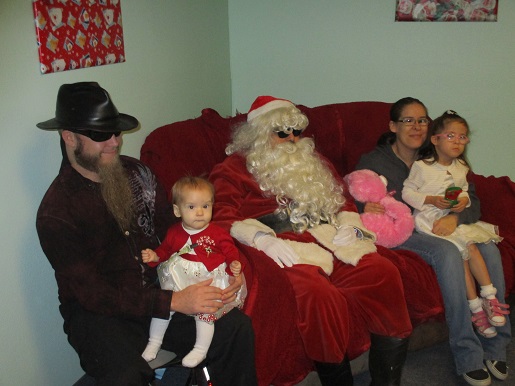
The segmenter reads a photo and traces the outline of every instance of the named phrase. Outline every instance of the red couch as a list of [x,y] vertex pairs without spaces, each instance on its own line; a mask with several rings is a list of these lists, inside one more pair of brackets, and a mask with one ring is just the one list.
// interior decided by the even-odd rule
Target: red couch
[[[254,249],[238,244],[246,265],[245,273],[249,287],[249,294],[243,311],[251,317],[256,335],[256,364],[260,386],[270,385],[283,386],[293,385],[301,381],[313,368],[313,364],[305,355],[299,335],[295,327],[296,313],[294,296],[290,285],[282,270],[270,259],[256,258]],[[232,126],[247,118],[245,114],[224,118],[212,109],[204,109],[200,117],[163,126],[150,133],[141,149],[141,160],[149,166],[168,191],[177,179],[186,174],[207,176],[214,165],[225,158],[224,149],[229,140]],[[342,175],[352,172],[361,154],[373,149],[378,138],[388,127],[390,103],[376,102],[351,102],[313,107],[297,106],[308,116],[310,123],[304,134],[315,138],[317,149],[331,160]],[[380,253],[393,261],[400,271],[404,283],[407,304],[414,327],[421,326],[432,321],[443,321],[444,313],[441,296],[434,272],[419,256],[408,251],[392,251],[382,247],[377,247]],[[507,216],[507,211],[515,207],[515,184],[506,177],[497,178],[472,175],[482,206],[484,220],[499,225],[501,234],[505,239],[498,245],[502,254],[508,295],[515,292],[515,230],[513,226],[513,216]],[[369,348],[369,336],[355,336],[349,351],[350,359],[356,358]]]

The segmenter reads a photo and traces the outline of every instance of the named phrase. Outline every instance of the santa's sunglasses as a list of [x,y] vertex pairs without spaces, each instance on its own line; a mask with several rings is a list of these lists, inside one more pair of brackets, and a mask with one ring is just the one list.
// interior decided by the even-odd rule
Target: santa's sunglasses
[[103,142],[109,140],[113,135],[116,137],[120,136],[121,132],[122,131],[110,132],[102,132],[90,130],[77,130],[76,133],[86,136],[96,142]]
[[285,130],[281,130],[275,131],[275,132],[279,138],[284,139],[290,136],[290,134],[293,134],[294,137],[299,137],[303,130],[299,129],[294,129],[290,127],[288,128],[283,129]]

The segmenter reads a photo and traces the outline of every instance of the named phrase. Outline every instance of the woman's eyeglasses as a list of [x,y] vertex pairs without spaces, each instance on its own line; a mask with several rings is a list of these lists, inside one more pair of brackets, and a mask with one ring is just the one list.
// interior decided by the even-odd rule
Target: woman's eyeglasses
[[456,142],[456,140],[461,144],[466,144],[470,142],[470,141],[469,137],[463,134],[461,135],[457,135],[453,132],[449,132],[449,133],[436,134],[433,136],[437,137],[441,137],[445,139],[449,142]]
[[303,130],[301,129],[294,129],[290,127],[287,127],[286,129],[274,131],[277,135],[279,138],[284,139],[290,136],[290,134],[293,134],[294,137],[299,137]]
[[122,131],[110,132],[102,132],[90,130],[77,130],[76,132],[79,134],[86,136],[96,142],[103,142],[109,140],[113,135],[116,137],[120,136],[121,132]]
[[399,119],[397,122],[403,123],[407,128],[413,127],[417,122],[420,127],[425,127],[429,124],[429,119],[427,118],[422,118],[416,119],[412,117],[404,117],[406,118]]

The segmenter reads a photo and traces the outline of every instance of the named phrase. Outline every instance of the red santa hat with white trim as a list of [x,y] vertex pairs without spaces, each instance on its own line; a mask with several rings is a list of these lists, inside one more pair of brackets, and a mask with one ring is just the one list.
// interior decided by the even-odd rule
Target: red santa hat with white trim
[[285,99],[277,98],[270,96],[259,96],[253,103],[247,115],[247,122],[248,122],[261,115],[273,110],[284,107],[294,107],[294,104],[290,101]]

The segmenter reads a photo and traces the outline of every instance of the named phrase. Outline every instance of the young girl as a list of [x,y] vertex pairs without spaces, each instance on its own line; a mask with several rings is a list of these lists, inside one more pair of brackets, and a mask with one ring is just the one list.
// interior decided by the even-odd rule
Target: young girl
[[[469,167],[464,155],[466,144],[470,142],[468,137],[469,127],[467,122],[454,111],[448,110],[434,121],[430,131],[430,142],[420,153],[420,159],[413,164],[408,178],[404,183],[402,194],[403,200],[414,208],[415,223],[417,231],[447,239],[457,246],[463,256],[469,306],[472,313],[472,321],[478,333],[487,338],[497,335],[495,327],[505,325],[508,305],[500,303],[495,297],[497,290],[493,286],[485,262],[475,243],[498,242],[502,240],[496,226],[480,221],[473,224],[459,225],[451,235],[433,234],[433,223],[450,212],[459,213],[469,206],[467,175]],[[455,201],[445,197],[445,191],[449,188],[461,188],[461,192]],[[481,300],[477,295],[475,280],[480,286]]]
[[[142,261],[152,266],[162,263],[158,268],[161,288],[179,291],[193,284],[209,279],[213,279],[211,285],[224,289],[229,286],[229,275],[238,276],[242,269],[239,259],[239,253],[230,234],[216,225],[211,223],[214,195],[213,185],[207,180],[197,177],[183,177],[175,183],[172,189],[174,214],[183,221],[171,226],[164,241],[155,251],[148,249],[142,251]],[[235,307],[242,308],[247,288],[243,285],[234,301],[225,305],[216,314],[196,314],[195,318],[197,338],[194,347],[183,359],[182,364],[186,367],[195,367],[205,359],[214,334],[214,322]],[[153,318],[151,323],[149,341],[142,355],[145,360],[150,361],[155,358],[160,348],[170,320]]]

